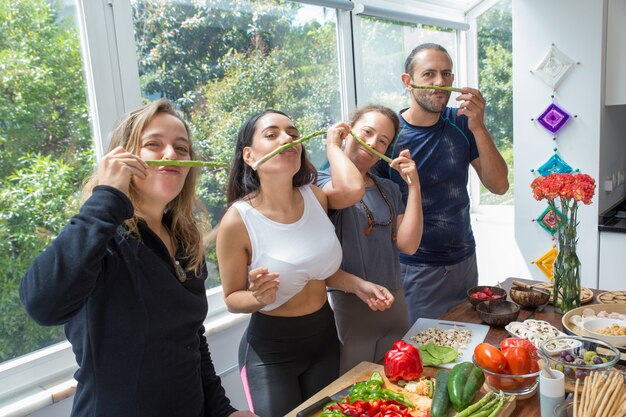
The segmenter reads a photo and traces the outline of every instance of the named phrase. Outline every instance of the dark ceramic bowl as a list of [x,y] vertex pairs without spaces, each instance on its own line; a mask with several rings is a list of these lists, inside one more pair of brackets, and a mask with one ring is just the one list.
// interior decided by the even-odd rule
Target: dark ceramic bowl
[[503,327],[509,323],[516,320],[520,310],[520,306],[513,302],[501,299],[495,299],[497,300],[483,301],[476,306],[476,310],[483,322],[484,322],[490,325]]
[[470,303],[475,307],[480,303],[484,301],[491,301],[488,299],[483,299],[472,296],[472,294],[479,293],[483,291],[484,289],[489,288],[494,296],[499,296],[499,299],[505,300],[507,297],[507,291],[499,287],[493,286],[477,286],[470,288],[467,292],[467,298]]
[[518,287],[512,287],[509,291],[509,295],[512,300],[516,303],[522,306],[535,308],[540,306],[545,305],[549,302],[550,297],[550,293],[531,289],[526,289]]

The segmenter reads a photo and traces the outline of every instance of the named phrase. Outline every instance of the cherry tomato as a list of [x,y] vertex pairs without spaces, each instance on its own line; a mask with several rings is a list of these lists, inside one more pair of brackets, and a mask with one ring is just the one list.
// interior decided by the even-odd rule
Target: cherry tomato
[[508,348],[517,346],[526,348],[531,356],[532,359],[537,360],[538,358],[537,348],[535,347],[533,343],[527,340],[519,338],[505,338],[500,343],[500,348],[502,352],[506,351]]
[[502,353],[506,359],[507,363],[512,375],[524,375],[529,373],[531,368],[531,364],[533,361],[527,349],[523,347],[514,346],[507,349]]
[[503,372],[507,365],[507,361],[502,352],[497,348],[487,343],[479,343],[474,350],[474,354],[477,364],[484,369],[497,373]]

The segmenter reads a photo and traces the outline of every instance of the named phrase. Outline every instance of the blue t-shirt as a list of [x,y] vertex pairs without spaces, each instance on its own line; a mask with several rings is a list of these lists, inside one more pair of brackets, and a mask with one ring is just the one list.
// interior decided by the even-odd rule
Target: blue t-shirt
[[[470,162],[479,156],[475,139],[468,127],[468,119],[464,116],[458,116],[456,108],[446,108],[435,125],[426,127],[410,125],[399,113],[402,126],[391,152],[391,158],[397,157],[400,151],[408,149],[416,165],[420,178],[424,221],[423,236],[418,251],[412,255],[400,254],[400,263],[415,265],[452,265],[462,261],[475,252],[475,243],[470,222],[470,201],[467,189]],[[399,185],[405,205],[408,193],[406,184],[399,174],[383,161],[379,161],[374,168],[374,172],[381,177],[389,178]]]

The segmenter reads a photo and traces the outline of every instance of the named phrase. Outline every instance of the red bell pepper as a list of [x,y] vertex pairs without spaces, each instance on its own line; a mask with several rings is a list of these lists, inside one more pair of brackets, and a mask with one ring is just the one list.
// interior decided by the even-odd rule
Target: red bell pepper
[[385,374],[390,381],[395,382],[401,380],[410,381],[419,379],[422,373],[423,369],[421,358],[419,351],[416,347],[402,340],[398,340],[393,345],[392,349],[386,353],[384,361],[384,368]]

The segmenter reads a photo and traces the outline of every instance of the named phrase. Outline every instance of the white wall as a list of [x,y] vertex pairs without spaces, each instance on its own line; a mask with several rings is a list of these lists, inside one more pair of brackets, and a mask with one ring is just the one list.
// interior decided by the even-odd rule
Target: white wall
[[[573,60],[580,62],[561,83],[555,96],[557,104],[578,118],[572,120],[558,133],[557,146],[561,157],[573,167],[598,179],[599,174],[601,114],[602,110],[603,28],[605,0],[590,1],[586,0],[513,0],[513,63],[515,162],[515,221],[516,239],[525,260],[529,262],[541,256],[550,249],[552,241],[550,235],[538,225],[528,222],[543,211],[548,204],[533,199],[529,185],[533,179],[532,169],[538,169],[553,153],[554,144],[550,133],[531,119],[541,114],[551,101],[552,89],[530,72],[544,57],[552,43]],[[578,252],[582,267],[581,279],[583,285],[597,288],[598,252],[598,199],[596,194],[592,206],[582,206],[579,211]],[[545,279],[543,273],[534,266],[531,270],[534,279]]]

